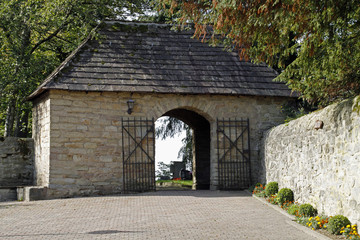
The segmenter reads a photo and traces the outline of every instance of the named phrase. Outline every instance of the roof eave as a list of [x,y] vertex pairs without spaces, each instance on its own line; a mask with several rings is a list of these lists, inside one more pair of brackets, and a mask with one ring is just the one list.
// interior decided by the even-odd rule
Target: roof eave
[[[80,89],[58,88],[53,88],[46,87],[39,89],[35,97],[39,96],[45,92],[51,90],[69,91],[74,92],[119,92],[119,93],[123,92],[140,93],[161,94],[169,94],[190,95],[205,95],[212,94],[210,95],[243,96],[249,96],[270,97],[292,98],[296,98],[300,97],[300,94],[296,92],[290,92],[290,94],[266,94],[262,93],[262,94],[251,93],[245,94],[247,93],[225,92],[195,92],[191,91],[187,92],[186,91],[180,92],[171,92],[153,91],[147,90],[143,91],[133,90],[122,90],[124,91],[119,90],[113,91],[115,90],[102,89],[104,90],[84,89]],[[33,99],[36,97],[32,98]]]
[[48,89],[45,87],[54,79],[58,76],[60,72],[70,64],[72,60],[77,54],[92,37],[94,32],[99,27],[96,27],[76,49],[56,68],[37,88],[37,89],[26,98],[26,101],[32,101],[41,94]]

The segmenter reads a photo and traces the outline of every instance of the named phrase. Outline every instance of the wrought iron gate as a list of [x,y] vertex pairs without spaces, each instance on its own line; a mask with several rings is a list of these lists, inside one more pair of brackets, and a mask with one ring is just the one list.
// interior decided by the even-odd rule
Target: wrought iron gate
[[155,190],[155,146],[154,123],[154,119],[148,119],[122,118],[122,140],[123,162],[123,188],[125,192],[138,192],[151,191]]
[[225,119],[221,120],[217,119],[217,140],[218,162],[219,186],[220,190],[235,190],[248,188],[251,183],[250,154],[250,138],[249,119],[243,120],[244,119],[238,120]]

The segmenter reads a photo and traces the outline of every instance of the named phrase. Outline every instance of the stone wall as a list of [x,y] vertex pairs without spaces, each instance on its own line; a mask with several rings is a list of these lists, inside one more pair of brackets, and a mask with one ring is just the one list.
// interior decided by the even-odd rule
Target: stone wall
[[[34,137],[36,145],[36,163],[41,162],[45,169],[49,165],[48,182],[48,197],[62,197],[80,195],[122,193],[123,181],[122,145],[121,122],[122,117],[149,118],[157,119],[170,110],[181,108],[195,112],[205,118],[210,124],[211,145],[210,161],[211,189],[217,189],[217,183],[216,122],[217,118],[250,118],[251,153],[253,181],[257,181],[259,160],[260,137],[265,130],[284,121],[279,108],[288,98],[267,97],[204,95],[153,94],[132,94],[131,96],[135,101],[134,111],[130,116],[127,112],[127,101],[130,97],[130,93],[98,92],[78,92],[51,90],[49,96],[37,101],[34,108],[34,118],[35,126]],[[46,173],[46,169],[42,173]]]
[[264,138],[264,152],[263,181],[277,181],[280,188],[289,187],[295,192],[295,200],[301,203],[312,203],[322,214],[331,215],[342,214],[346,216],[354,223],[360,223],[360,100],[360,96],[352,100],[344,101],[290,122],[271,129]]
[[32,136],[34,140],[35,144],[35,166],[36,186],[48,186],[49,182],[49,175],[50,153],[50,100],[48,94],[44,94],[44,95],[40,97],[34,102],[33,111],[32,110],[33,117]]
[[32,185],[34,182],[34,150],[33,152],[34,143],[32,139],[25,139],[10,137],[5,138],[0,138],[0,188],[8,188],[12,187],[21,186]]

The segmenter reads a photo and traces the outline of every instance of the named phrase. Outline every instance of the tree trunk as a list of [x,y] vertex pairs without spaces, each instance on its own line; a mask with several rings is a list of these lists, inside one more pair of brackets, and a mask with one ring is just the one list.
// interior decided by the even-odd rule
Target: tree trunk
[[17,112],[13,115],[15,115],[14,124],[14,131],[13,136],[15,137],[19,137],[19,135],[21,128],[21,124],[20,117],[21,111],[17,110],[19,111],[14,111]]
[[6,116],[5,127],[5,132],[4,136],[6,137],[13,136],[13,131],[15,115],[16,111],[15,110],[15,102],[16,104],[15,98],[11,98],[8,104]]

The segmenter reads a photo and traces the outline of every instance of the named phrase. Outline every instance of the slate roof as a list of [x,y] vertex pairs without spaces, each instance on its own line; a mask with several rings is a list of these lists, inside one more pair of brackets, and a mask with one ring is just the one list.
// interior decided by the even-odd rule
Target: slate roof
[[58,89],[74,91],[106,91],[129,92],[171,93],[190,94],[215,94],[238,95],[275,96],[289,97],[293,94],[285,84],[271,81],[277,76],[275,71],[263,64],[259,65],[244,61],[240,61],[237,53],[223,51],[223,47],[212,47],[196,39],[192,39],[193,31],[170,31],[170,25],[149,23],[119,22],[107,22],[99,30],[102,37],[99,41],[88,39],[81,44],[28,98],[32,99],[48,89]]

